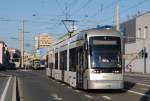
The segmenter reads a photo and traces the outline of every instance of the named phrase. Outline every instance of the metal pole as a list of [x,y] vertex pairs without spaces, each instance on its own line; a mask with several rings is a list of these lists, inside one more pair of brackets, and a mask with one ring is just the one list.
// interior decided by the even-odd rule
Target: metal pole
[[120,11],[119,4],[117,4],[116,7],[116,30],[119,31],[120,29]]
[[24,19],[22,23],[22,27],[21,40],[21,68],[25,67],[24,66]]
[[146,73],[146,55],[145,57],[146,53],[146,47],[144,45],[144,73]]
[[[120,31],[120,7],[118,2],[117,1],[116,10],[116,30],[119,31]],[[121,53],[124,54],[125,54],[125,40],[123,36],[121,39]],[[122,59],[123,72],[125,72],[125,59]]]
[[147,56],[146,47],[145,43],[146,44],[145,42],[147,38],[148,32],[148,27],[146,25],[144,28],[144,36],[143,40],[144,46],[144,73],[148,73],[147,72],[146,68],[147,70],[146,62],[147,64],[146,59],[147,57],[146,54]]

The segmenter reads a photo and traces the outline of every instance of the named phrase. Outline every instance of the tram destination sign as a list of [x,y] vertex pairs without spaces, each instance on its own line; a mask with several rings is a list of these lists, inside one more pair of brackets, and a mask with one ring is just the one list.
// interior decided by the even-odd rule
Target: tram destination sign
[[117,40],[93,40],[93,45],[117,45]]

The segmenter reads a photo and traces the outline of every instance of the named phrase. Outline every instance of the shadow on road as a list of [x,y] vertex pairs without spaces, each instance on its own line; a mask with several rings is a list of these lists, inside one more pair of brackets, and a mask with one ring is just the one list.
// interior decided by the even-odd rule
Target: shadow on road
[[127,91],[133,88],[136,84],[137,83],[126,81],[124,83],[124,87],[125,91]]
[[141,101],[150,101],[150,88],[149,90],[145,92],[145,96],[142,96],[140,100]]
[[100,89],[96,89],[98,90],[86,90],[85,92],[91,93],[95,93],[97,94],[100,93],[98,94],[106,93],[110,93],[108,94],[115,93],[124,93],[126,91],[124,90],[117,90],[111,89],[113,90]]
[[92,93],[125,93],[129,90],[133,88],[136,84],[132,82],[126,81],[124,83],[124,89],[118,89],[120,90],[114,89],[109,89],[111,90],[103,89],[97,89],[95,90],[96,89],[92,90],[84,90],[85,92]]

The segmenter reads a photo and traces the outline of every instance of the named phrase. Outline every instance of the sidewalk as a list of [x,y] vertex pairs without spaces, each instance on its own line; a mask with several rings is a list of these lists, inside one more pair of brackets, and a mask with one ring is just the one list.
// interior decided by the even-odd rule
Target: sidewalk
[[150,78],[150,73],[146,73],[134,72],[125,72],[124,75],[127,76],[142,77]]

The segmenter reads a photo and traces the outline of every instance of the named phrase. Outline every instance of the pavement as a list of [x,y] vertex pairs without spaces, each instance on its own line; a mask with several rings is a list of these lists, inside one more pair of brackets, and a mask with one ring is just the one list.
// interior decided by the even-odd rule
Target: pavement
[[[125,75],[124,77],[127,82],[125,82],[125,91],[111,90],[89,90],[87,91],[73,88],[61,82],[59,82],[50,78],[47,77],[44,70],[40,71],[36,70],[37,71],[24,71],[18,70],[20,71],[9,71],[5,72],[5,74],[9,74],[17,77],[18,81],[19,95],[19,101],[150,101],[150,83],[149,74],[131,73],[127,73],[123,74]],[[7,101],[12,101],[8,99]]]
[[14,86],[16,83],[15,77],[4,73],[7,73],[5,72],[2,73],[0,70],[0,101],[16,101],[16,94],[15,96],[16,92],[16,87]]
[[127,76],[142,77],[150,78],[150,73],[146,73],[134,72],[125,72],[124,75]]

